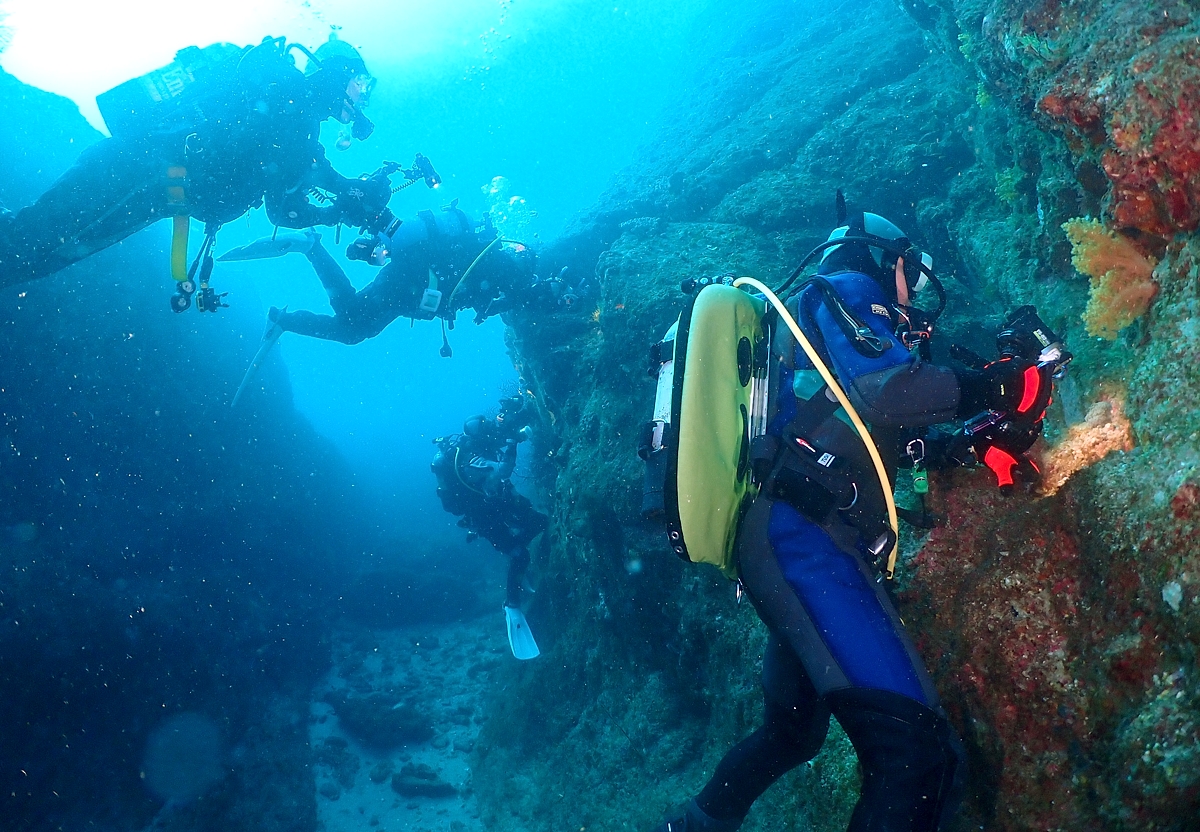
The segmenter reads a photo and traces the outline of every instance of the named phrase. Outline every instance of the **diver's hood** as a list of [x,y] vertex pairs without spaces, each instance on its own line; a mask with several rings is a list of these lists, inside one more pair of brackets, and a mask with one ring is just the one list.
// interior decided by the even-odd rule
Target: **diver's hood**
[[[883,285],[889,296],[894,296],[894,270],[897,259],[903,256],[905,279],[910,292],[914,294],[926,288],[930,283],[933,261],[932,256],[916,248],[900,228],[882,216],[863,211],[855,216],[849,224],[838,227],[831,232],[826,242],[835,244],[824,250],[818,272],[824,274],[845,270],[859,271],[872,277]],[[846,245],[836,245],[843,240]]]
[[940,315],[946,306],[946,293],[943,285],[934,272],[932,257],[915,246],[898,226],[881,216],[866,212],[849,213],[840,189],[837,193],[838,227],[831,232],[827,240],[810,251],[780,288],[779,293],[783,296],[809,264],[820,256],[819,274],[826,275],[841,271],[858,271],[874,279],[889,299],[896,303],[895,266],[899,258],[903,258],[905,279],[911,296],[929,286],[933,288],[938,297],[938,304],[933,312],[921,314],[931,325]]

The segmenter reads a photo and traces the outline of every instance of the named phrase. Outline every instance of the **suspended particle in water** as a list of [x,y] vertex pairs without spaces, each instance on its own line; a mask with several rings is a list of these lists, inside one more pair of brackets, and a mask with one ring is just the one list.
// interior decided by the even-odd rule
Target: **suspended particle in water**
[[1170,581],[1163,585],[1161,593],[1164,602],[1168,604],[1174,612],[1178,612],[1183,598],[1183,593],[1181,585],[1176,581]]

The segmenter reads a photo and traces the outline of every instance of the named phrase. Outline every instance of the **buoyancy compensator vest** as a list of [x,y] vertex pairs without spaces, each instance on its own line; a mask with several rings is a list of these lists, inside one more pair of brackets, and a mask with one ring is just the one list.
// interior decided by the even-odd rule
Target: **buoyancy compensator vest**
[[454,265],[469,257],[471,267],[500,241],[490,224],[477,225],[459,206],[456,199],[437,213],[427,210],[418,212],[416,219],[397,223],[387,232],[371,237],[364,237],[351,248],[357,247],[362,251],[373,251],[382,246],[390,260],[384,270],[410,270],[416,262],[427,263],[425,270],[429,278],[414,297],[411,309],[404,312],[405,316],[428,321],[440,316],[452,322],[457,307],[449,301],[457,299],[455,292],[470,294],[459,289],[471,268]]
[[763,327],[764,302],[742,291],[718,283],[701,288],[656,348],[658,389],[653,420],[644,427],[639,453],[647,463],[647,484],[644,493],[643,514],[664,516],[671,548],[681,559],[717,566],[729,578],[737,577],[733,554],[739,520],[758,492],[751,470],[751,442],[765,430],[768,339]]

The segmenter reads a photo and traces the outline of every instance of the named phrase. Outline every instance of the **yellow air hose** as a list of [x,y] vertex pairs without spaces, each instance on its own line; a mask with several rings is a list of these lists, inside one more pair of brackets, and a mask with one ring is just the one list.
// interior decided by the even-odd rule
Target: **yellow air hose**
[[455,283],[451,290],[448,307],[453,310],[453,303],[461,286],[465,284],[467,279],[481,260],[492,248],[501,243],[519,245],[526,245],[515,240],[506,239],[498,236],[484,248]]
[[882,459],[870,433],[839,384],[780,299],[764,284],[752,277],[740,277],[734,281],[733,287],[750,286],[760,292],[777,311],[839,402],[848,415],[868,450],[880,481],[887,507],[889,523],[896,540],[889,555],[885,575],[889,581],[893,578],[899,547],[898,516],[890,482]]
[[448,308],[453,310],[453,302],[457,295],[459,287],[465,284],[466,280],[473,271],[477,265],[491,249],[502,242],[506,242],[499,235],[486,246],[472,262],[456,282],[451,291],[448,303]]

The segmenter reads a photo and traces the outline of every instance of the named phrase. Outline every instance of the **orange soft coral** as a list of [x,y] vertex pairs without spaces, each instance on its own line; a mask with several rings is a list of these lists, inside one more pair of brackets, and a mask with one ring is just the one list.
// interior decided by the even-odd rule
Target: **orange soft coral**
[[1072,426],[1063,440],[1048,451],[1041,460],[1043,475],[1037,491],[1040,495],[1049,496],[1057,492],[1074,473],[1097,462],[1112,451],[1130,451],[1133,446],[1131,426],[1123,411],[1122,401],[1113,397],[1093,404],[1082,423]]
[[1075,218],[1062,225],[1073,247],[1073,264],[1078,271],[1089,276],[1091,284],[1088,304],[1083,316],[1087,333],[1114,341],[1118,333],[1146,311],[1158,290],[1158,285],[1151,277],[1157,262],[1137,250],[1128,240],[1111,232],[1098,221]]

